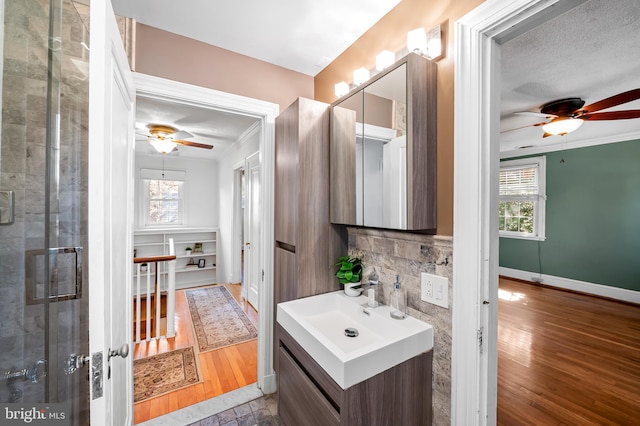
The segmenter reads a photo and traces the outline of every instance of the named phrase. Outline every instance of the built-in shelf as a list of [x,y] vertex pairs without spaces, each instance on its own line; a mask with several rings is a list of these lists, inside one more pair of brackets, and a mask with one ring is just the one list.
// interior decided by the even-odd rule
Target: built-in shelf
[[[134,245],[137,257],[145,257],[169,254],[169,240],[173,239],[176,258],[176,289],[192,287],[217,283],[216,270],[216,261],[218,228],[177,228],[173,229],[139,229],[134,232]],[[166,288],[166,275],[168,268],[167,263],[163,262],[158,264],[159,271],[158,278],[161,290]],[[188,255],[184,252],[186,247],[193,248],[196,243],[201,243],[203,251]],[[198,267],[186,268],[187,264],[193,260],[197,263],[200,259],[204,259],[205,267]],[[152,267],[151,275],[155,274]]]

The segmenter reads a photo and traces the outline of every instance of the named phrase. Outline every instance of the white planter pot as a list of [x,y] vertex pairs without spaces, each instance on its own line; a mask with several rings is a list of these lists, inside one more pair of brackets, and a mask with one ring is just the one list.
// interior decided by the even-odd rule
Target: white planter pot
[[191,250],[187,250],[186,249],[185,254],[189,256],[190,254],[191,256],[192,252]]
[[347,296],[356,297],[360,295],[361,295],[362,291],[361,282],[356,282],[358,283],[354,283],[344,284],[344,291]]

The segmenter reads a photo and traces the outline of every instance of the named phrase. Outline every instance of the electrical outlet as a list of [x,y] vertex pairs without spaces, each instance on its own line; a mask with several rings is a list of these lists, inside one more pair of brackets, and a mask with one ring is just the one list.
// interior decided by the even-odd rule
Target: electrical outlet
[[421,279],[422,277],[422,288],[421,286],[422,294],[422,300],[426,300],[426,298],[433,298],[433,282],[427,278],[426,277],[427,274],[423,273]]
[[422,300],[448,309],[448,278],[426,273],[421,273],[421,298]]

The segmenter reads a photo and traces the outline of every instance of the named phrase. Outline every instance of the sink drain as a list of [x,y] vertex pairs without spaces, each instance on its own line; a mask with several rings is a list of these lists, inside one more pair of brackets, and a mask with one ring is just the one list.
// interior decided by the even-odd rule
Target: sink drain
[[358,330],[350,327],[351,328],[346,328],[344,331],[345,336],[355,338],[353,337],[357,337],[359,334]]

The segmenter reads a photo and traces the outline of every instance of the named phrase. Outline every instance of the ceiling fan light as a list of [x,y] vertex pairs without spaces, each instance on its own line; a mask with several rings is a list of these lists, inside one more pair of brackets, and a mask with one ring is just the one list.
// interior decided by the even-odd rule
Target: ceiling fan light
[[150,138],[149,141],[150,143],[158,153],[165,154],[170,152],[176,147],[176,143],[169,139]]
[[557,118],[542,126],[543,130],[547,133],[553,135],[564,135],[572,132],[578,129],[582,124],[584,120],[577,118],[569,118],[557,119]]

